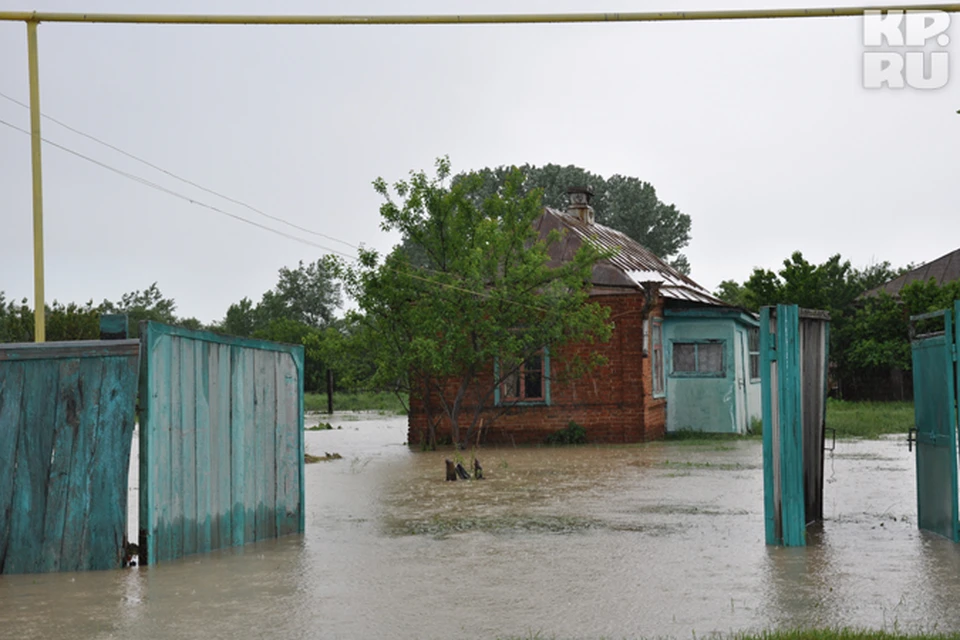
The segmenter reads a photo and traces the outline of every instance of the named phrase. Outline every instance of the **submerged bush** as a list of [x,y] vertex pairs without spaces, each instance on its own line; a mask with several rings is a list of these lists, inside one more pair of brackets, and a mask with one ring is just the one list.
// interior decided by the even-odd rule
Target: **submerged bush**
[[556,445],[561,445],[582,444],[586,443],[586,432],[585,428],[581,426],[574,421],[570,421],[567,427],[549,435],[546,440],[547,444]]

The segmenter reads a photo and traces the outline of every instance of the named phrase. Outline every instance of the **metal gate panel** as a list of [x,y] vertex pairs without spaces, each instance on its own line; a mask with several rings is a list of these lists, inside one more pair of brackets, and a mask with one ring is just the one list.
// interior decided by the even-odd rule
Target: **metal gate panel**
[[145,370],[142,376],[140,540],[142,562],[150,564],[304,530],[303,495],[303,347],[223,336],[150,322],[141,326]]
[[914,336],[911,342],[915,400],[917,506],[919,527],[960,543],[960,528],[958,524],[957,414],[956,395],[955,331],[952,311],[945,311],[911,317],[911,334],[917,323],[930,322],[942,316],[944,325],[944,332]]
[[120,568],[125,550],[129,462],[135,419],[139,350],[139,341],[133,340],[0,345],[0,573],[27,573]]
[[796,305],[778,305],[761,309],[760,332],[761,384],[764,428],[763,434],[765,534],[767,545],[805,546],[807,524],[822,518],[823,441],[829,333],[829,315],[822,311],[801,309]]

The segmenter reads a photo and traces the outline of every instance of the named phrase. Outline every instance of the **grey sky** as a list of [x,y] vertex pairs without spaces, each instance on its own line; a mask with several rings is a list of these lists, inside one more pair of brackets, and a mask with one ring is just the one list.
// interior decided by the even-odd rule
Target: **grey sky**
[[[575,164],[597,173],[637,176],[654,184],[661,199],[693,217],[692,242],[686,249],[694,279],[712,290],[723,279],[744,280],[755,265],[775,269],[795,249],[817,263],[838,252],[858,266],[885,259],[897,265],[931,260],[960,246],[957,172],[960,135],[960,15],[950,29],[951,83],[939,91],[862,89],[862,19],[850,18],[694,23],[361,27],[304,27],[42,24],[38,30],[43,112],[209,188],[301,225],[346,241],[387,251],[398,239],[379,231],[379,199],[370,184],[379,175],[392,182],[448,153],[455,171],[504,164]],[[255,300],[275,283],[278,268],[315,259],[325,252],[266,232],[130,181],[49,146],[43,146],[47,301],[100,301],[157,282],[165,295],[176,298],[179,314],[213,322],[244,295]],[[715,2],[613,2],[143,2],[135,10],[171,13],[454,13],[683,10],[721,8]],[[32,299],[32,236],[29,137],[0,125],[0,292]],[[348,247],[298,232],[179,183],[44,120],[44,137],[210,204],[338,250]],[[22,23],[0,23],[0,91],[27,102],[26,29]],[[0,2],[2,10],[131,11],[127,2]],[[0,98],[0,119],[28,128],[28,111]],[[830,3],[748,0],[722,8],[822,6]]]

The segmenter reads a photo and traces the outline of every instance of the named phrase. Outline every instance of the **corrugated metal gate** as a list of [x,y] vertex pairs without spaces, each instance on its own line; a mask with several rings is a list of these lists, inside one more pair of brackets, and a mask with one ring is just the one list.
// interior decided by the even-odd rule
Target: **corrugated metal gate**
[[[956,322],[960,309],[960,302],[956,302],[954,312],[947,310],[911,317],[911,338],[914,390],[918,526],[922,528],[960,543],[960,524],[958,520],[957,400],[957,345],[960,329]],[[941,323],[943,328],[931,326]]]
[[303,431],[303,347],[235,338],[148,322],[140,326],[144,365],[141,381],[140,561],[149,564],[304,530],[303,495],[304,452]]
[[806,525],[822,518],[823,464],[829,331],[829,315],[821,311],[799,309],[795,304],[761,308],[760,344],[763,421],[764,501],[766,543],[771,545],[802,546],[806,543]]
[[133,339],[109,342],[98,341],[0,345],[0,574],[107,569],[120,566],[126,538],[127,486],[137,387],[139,343]]

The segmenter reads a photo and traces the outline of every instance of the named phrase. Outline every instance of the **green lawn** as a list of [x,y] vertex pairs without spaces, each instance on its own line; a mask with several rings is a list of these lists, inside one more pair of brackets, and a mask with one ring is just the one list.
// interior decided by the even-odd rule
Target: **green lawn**
[[[386,413],[405,414],[404,408],[394,393],[386,392],[335,392],[333,399],[334,411],[376,411]],[[304,409],[308,412],[326,412],[328,407],[326,394],[304,393]]]
[[851,402],[830,399],[827,404],[826,427],[836,429],[837,438],[850,437],[875,438],[885,434],[906,434],[910,428],[914,426],[914,407],[912,402]]
[[[913,402],[851,402],[830,399],[827,404],[826,427],[836,429],[838,438],[851,437],[876,438],[885,434],[905,434],[914,424]],[[404,414],[405,410],[395,394],[387,392],[335,392],[334,397],[334,411],[376,411],[384,413]],[[692,445],[705,440],[722,440],[737,436],[688,432],[667,435],[670,440],[690,440]],[[327,408],[326,394],[306,393],[304,400],[305,411],[325,412]]]

